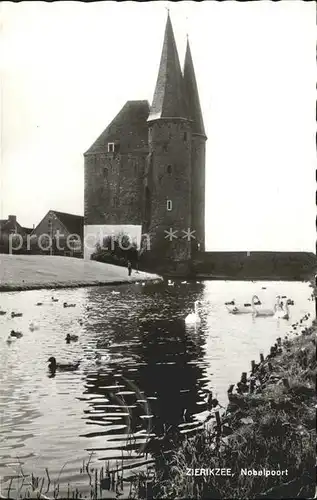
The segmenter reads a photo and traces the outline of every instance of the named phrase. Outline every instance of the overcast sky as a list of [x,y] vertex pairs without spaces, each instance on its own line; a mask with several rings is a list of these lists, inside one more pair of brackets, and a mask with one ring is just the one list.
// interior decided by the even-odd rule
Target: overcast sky
[[[206,249],[217,250],[315,250],[315,98],[316,94],[315,41],[315,3],[297,1],[269,2],[207,2],[171,2],[170,13],[182,66],[188,32],[195,67],[207,135],[206,184]],[[109,2],[85,3],[64,1],[53,3],[37,2],[1,3],[2,138],[1,143],[1,219],[15,213],[21,225],[37,224],[49,209],[83,214],[83,154],[128,100],[145,99],[152,100],[160,58],[167,13],[167,2]]]

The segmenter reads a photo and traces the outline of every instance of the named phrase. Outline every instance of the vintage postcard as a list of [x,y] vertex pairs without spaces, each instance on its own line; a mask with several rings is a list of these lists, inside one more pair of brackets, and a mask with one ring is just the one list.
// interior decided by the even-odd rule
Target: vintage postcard
[[4,2],[0,4],[1,16],[0,352],[0,499],[162,499],[258,499],[315,498],[316,267],[315,186],[316,154],[316,3],[293,1],[276,2],[111,2]]

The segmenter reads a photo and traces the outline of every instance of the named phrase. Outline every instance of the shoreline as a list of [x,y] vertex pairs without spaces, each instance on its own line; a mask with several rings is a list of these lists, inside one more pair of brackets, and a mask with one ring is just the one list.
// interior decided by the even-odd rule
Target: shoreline
[[162,282],[162,280],[158,275],[157,277],[126,280],[103,281],[97,282],[90,282],[68,283],[54,283],[54,282],[41,285],[34,284],[24,285],[0,285],[0,293],[16,292],[21,291],[46,290],[69,289],[103,286],[116,286],[123,285],[134,284],[139,281],[150,283]]

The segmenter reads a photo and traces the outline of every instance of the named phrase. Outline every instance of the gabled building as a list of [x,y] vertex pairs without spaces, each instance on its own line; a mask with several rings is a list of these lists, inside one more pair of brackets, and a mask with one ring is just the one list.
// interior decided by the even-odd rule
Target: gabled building
[[31,234],[31,252],[34,253],[54,255],[60,255],[76,257],[83,257],[83,227],[84,219],[82,216],[51,210],[50,210],[33,230]]
[[85,234],[93,234],[102,231],[107,235],[107,228],[122,230],[134,237],[133,228],[147,235],[145,257],[153,263],[185,271],[197,251],[204,251],[205,245],[204,217],[205,207],[205,147],[206,137],[189,41],[187,46],[183,73],[180,64],[171,21],[168,14],[156,86],[151,107],[147,101],[128,101],[110,124],[84,155],[85,163]]
[[16,215],[9,215],[7,219],[0,219],[0,253],[9,253],[9,241],[10,235],[20,235],[23,239],[23,248],[25,247],[24,242],[26,243],[26,236],[32,232],[32,228],[27,228],[22,226],[18,223]]

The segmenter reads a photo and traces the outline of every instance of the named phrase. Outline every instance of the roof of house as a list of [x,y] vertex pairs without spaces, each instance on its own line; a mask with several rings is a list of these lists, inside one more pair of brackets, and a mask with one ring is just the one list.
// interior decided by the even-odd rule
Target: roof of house
[[112,142],[116,143],[120,141],[120,152],[138,150],[147,146],[148,142],[148,129],[147,120],[149,113],[149,104],[147,100],[130,100],[125,104],[117,115],[88,150],[87,150],[85,154],[98,153],[103,153],[108,152],[108,143]]
[[192,127],[193,133],[194,133],[206,136],[205,131],[202,114],[197,84],[195,74],[191,52],[188,40],[187,45],[185,58],[184,69],[184,78],[185,96],[187,104],[187,109],[189,117],[193,122]]
[[83,236],[84,218],[83,216],[76,215],[57,211],[55,210],[50,210],[50,212],[54,213],[56,216],[69,232],[69,233],[78,235],[81,237]]
[[176,45],[171,21],[168,14],[167,20],[163,45],[157,81],[152,104],[148,121],[164,118],[169,118],[173,117],[182,118],[188,118],[187,114],[184,90],[184,84]]
[[33,228],[22,227],[22,228],[25,232],[27,234],[31,234],[33,230]]

